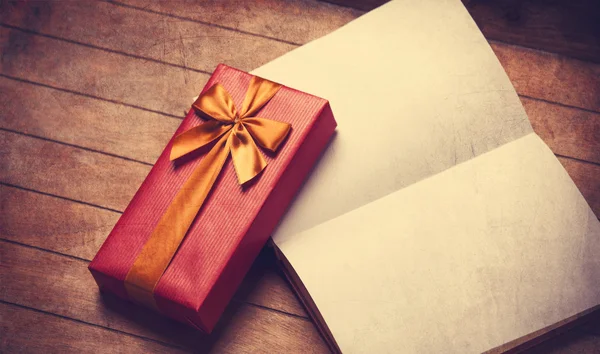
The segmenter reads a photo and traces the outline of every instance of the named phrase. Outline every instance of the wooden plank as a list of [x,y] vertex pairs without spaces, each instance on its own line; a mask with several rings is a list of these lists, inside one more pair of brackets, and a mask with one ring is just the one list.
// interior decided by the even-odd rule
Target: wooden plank
[[600,64],[587,62],[529,49],[521,47],[492,42],[491,46],[505,70],[518,93],[522,95],[598,112],[600,112]]
[[309,41],[320,37],[340,27],[363,13],[362,11],[311,0],[263,0],[250,3],[242,4],[237,0],[205,1],[171,0],[167,2],[160,2],[149,0],[118,0],[111,3],[134,7],[140,11],[149,11],[174,16],[174,18],[213,24],[220,27],[225,27],[297,44],[303,44]]
[[114,226],[120,216],[120,213],[50,196],[1,185],[0,186],[0,238],[13,241],[90,261],[94,256]]
[[[148,172],[149,167],[138,163],[37,139],[8,132],[0,131],[0,141],[4,141],[0,148],[0,152],[3,156],[0,172],[0,181],[97,205],[119,211],[123,210]],[[568,159],[560,158],[563,164],[596,214],[600,216],[600,194],[596,178],[600,173],[600,167],[594,164]]]
[[112,100],[175,116],[183,116],[183,112],[189,108],[193,99],[201,90],[208,78],[208,74],[184,69],[146,60],[57,40],[3,27],[0,27],[0,45],[3,58],[2,74],[79,92],[89,95]]
[[593,0],[565,0],[553,1],[533,0],[527,1],[511,0],[489,1],[473,0],[466,3],[467,8],[486,38],[560,54],[585,60],[600,62],[600,17],[600,2]]
[[150,166],[110,156],[4,131],[0,131],[0,176],[1,182],[24,187],[101,206],[112,210],[123,211],[150,170]]
[[567,156],[596,163],[600,163],[600,114],[596,113],[548,103],[543,101],[521,97],[521,101],[530,120],[534,130],[544,141],[551,149],[555,153],[563,156]]
[[163,115],[57,90],[0,77],[0,106],[4,108],[0,120],[0,127],[53,140],[68,143],[103,152],[122,156],[150,164],[154,163],[181,122],[181,119],[169,117]]
[[600,217],[600,182],[599,178],[600,174],[600,165],[590,163],[562,157],[558,157],[559,160],[571,177],[594,212],[597,217]]
[[167,319],[153,312],[106,295],[101,296],[96,285],[87,269],[87,262],[1,241],[0,256],[2,260],[0,275],[3,280],[0,286],[0,297],[4,301],[48,312],[98,326],[109,328],[127,333],[181,346],[196,351],[205,351],[209,348],[219,352],[257,352],[276,351],[281,352],[300,351],[325,352],[326,346],[309,320],[292,316],[246,304],[233,303],[229,306],[213,334],[209,336],[203,335],[187,326]]
[[[88,261],[92,259],[121,214],[99,208],[11,187],[0,185],[0,238],[75,257]],[[265,249],[257,259],[234,297],[238,301],[250,303],[307,318],[304,309],[281,274],[277,272],[272,253]]]
[[176,65],[210,73],[221,62],[245,70],[251,70],[289,51],[296,46],[289,44],[193,21],[187,21],[125,7],[116,6],[107,2],[55,1],[57,2],[24,2],[6,3],[4,12],[8,13],[0,20],[5,24],[87,45]]
[[116,332],[80,323],[70,320],[4,303],[0,303],[0,352],[7,353],[131,353],[186,353],[183,350]]

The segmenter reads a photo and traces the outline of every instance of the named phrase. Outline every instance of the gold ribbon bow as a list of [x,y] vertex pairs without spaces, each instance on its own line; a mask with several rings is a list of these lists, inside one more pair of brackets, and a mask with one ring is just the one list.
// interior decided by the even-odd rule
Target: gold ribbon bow
[[217,140],[216,144],[204,157],[172,201],[132,266],[125,279],[125,287],[130,298],[157,309],[153,294],[154,289],[178,248],[217,178],[231,152],[233,162],[239,183],[244,184],[259,174],[268,165],[256,145],[275,152],[291,130],[291,124],[254,116],[276,93],[282,85],[254,76],[251,81],[244,100],[241,111],[238,112],[229,93],[219,84],[215,84],[196,100],[193,107],[209,120],[202,124],[184,132],[174,138],[169,159],[174,160]]

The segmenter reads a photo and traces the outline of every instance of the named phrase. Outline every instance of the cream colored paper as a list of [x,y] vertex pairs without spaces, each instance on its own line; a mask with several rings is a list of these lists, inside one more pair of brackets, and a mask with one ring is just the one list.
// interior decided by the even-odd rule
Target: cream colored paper
[[[511,84],[487,42],[459,0],[392,1],[363,16],[333,33],[290,52],[258,69],[252,73],[329,100],[339,125],[336,137],[293,204],[274,237],[276,241],[342,214],[524,135],[532,131],[527,117]],[[364,122],[372,123],[368,129],[364,129]]]
[[[384,5],[331,34],[299,48],[254,71],[259,76],[329,99],[339,126],[336,136],[273,237],[304,283],[343,352],[476,352],[496,347],[600,304],[600,274],[598,265],[600,225],[557,159],[533,132],[516,94],[494,53],[459,0],[397,0]],[[364,121],[373,123],[365,130]]]
[[563,168],[546,146],[534,133],[515,141],[337,218],[289,238],[278,245],[301,278],[320,311],[342,351],[346,353],[474,353],[488,350],[548,326],[600,304],[600,224]]

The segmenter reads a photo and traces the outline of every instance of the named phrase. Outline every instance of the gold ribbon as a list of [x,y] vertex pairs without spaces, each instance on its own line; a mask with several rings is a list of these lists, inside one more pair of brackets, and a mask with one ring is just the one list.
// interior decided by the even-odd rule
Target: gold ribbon
[[134,262],[125,279],[125,287],[130,298],[147,306],[157,309],[153,294],[154,289],[178,248],[211,189],[231,152],[233,162],[239,183],[244,184],[259,174],[267,165],[256,144],[274,153],[285,139],[291,128],[290,124],[254,116],[276,93],[282,85],[254,76],[251,80],[240,112],[238,112],[229,93],[219,84],[215,84],[197,99],[192,106],[209,121],[184,132],[174,138],[169,159],[174,160],[217,140],[214,146],[201,161],[170,204]]

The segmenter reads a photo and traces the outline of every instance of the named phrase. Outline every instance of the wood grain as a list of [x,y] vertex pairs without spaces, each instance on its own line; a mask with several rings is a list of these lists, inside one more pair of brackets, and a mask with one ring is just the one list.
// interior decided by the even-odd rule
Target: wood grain
[[600,114],[596,113],[548,103],[547,102],[521,97],[521,101],[529,118],[535,132],[539,135],[555,154],[571,157],[596,163],[600,163]]
[[102,154],[0,130],[0,157],[0,181],[6,183],[40,191],[93,204],[114,210],[123,211],[150,170],[150,166]]
[[121,213],[107,210],[75,202],[16,188],[0,185],[0,238],[13,241],[90,261],[94,256],[116,223]]
[[196,21],[213,24],[220,27],[224,27],[297,44],[303,44],[309,41],[320,37],[340,27],[363,13],[363,12],[349,8],[337,6],[323,2],[307,0],[265,0],[249,2],[243,4],[236,0],[200,1],[178,0],[163,1],[141,0],[118,0],[111,3],[132,6],[142,11],[150,11],[173,16],[178,19]]
[[600,174],[600,165],[575,160],[567,158],[559,157],[558,159],[567,171],[594,212],[597,217],[600,217],[600,182],[599,178]]
[[289,44],[193,21],[187,21],[129,8],[116,6],[106,2],[56,1],[54,2],[22,2],[6,3],[4,11],[11,13],[0,20],[5,24],[21,28],[41,34],[55,37],[124,54],[146,58],[169,64],[210,73],[220,62],[244,70],[249,71],[293,49],[295,45]]
[[0,303],[0,352],[7,353],[138,353],[182,353],[186,351],[158,343],[113,331],[92,326],[56,316],[35,311],[4,303]]
[[533,50],[515,46],[492,42],[491,46],[505,70],[517,92],[522,95],[598,112],[600,112],[600,64],[593,63],[567,58],[553,54]]
[[[0,185],[0,238],[78,258],[84,261],[91,260],[120,216],[120,213],[16,188]],[[257,259],[245,278],[239,290],[234,297],[237,301],[253,304],[306,318],[308,317],[302,306],[281,274],[276,270],[275,261],[270,250],[264,250]],[[88,273],[82,276],[91,277]]]
[[126,305],[112,297],[102,297],[87,268],[88,262],[69,258],[1,241],[2,245],[0,252],[3,266],[0,270],[3,280],[0,294],[1,300],[68,317],[83,322],[105,327],[136,335],[173,343],[193,337],[195,331],[173,321],[161,319],[150,311],[144,311],[135,306]]
[[87,269],[87,262],[1,241],[0,254],[2,265],[0,274],[3,281],[0,287],[0,295],[3,301],[25,306],[78,320],[87,323],[157,340],[195,350],[204,350],[210,348],[216,351],[236,352],[250,348],[263,352],[276,350],[285,352],[292,351],[325,352],[326,347],[310,320],[292,316],[242,303],[232,303],[227,309],[214,334],[210,336],[202,335],[188,326],[174,322],[145,309],[107,295],[101,296]]
[[600,2],[593,0],[556,0],[552,1],[536,0],[501,0],[491,1],[473,0],[465,1],[467,8],[486,38],[542,50],[580,59],[600,62]]
[[16,131],[129,158],[150,164],[154,163],[178,127],[182,120],[147,111],[44,87],[0,77],[0,91],[5,94],[0,95],[0,105],[3,109],[0,127]]
[[[464,0],[465,5],[486,38],[565,55],[585,60],[600,62],[600,22],[598,16],[600,9],[600,4],[592,0],[560,1],[544,1],[534,0],[526,1],[504,0],[498,1]],[[300,44],[304,43],[328,33],[362,14],[365,10],[370,10],[388,1],[385,0],[328,0],[328,2],[359,9],[354,11],[350,9],[307,1],[263,1],[241,8],[232,4],[235,0],[223,2],[199,2],[181,1],[158,2],[146,0],[124,0],[117,2],[134,6],[140,9],[174,15],[182,18],[212,23]],[[233,7],[237,10],[227,12]]]
[[142,59],[134,58],[120,54],[92,48],[11,29],[0,27],[0,52],[3,58],[1,72],[2,74],[62,88],[133,105],[175,116],[183,116],[183,112],[188,109],[193,99],[201,90],[208,78],[208,74],[184,69]]
[[274,310],[297,317],[308,319],[308,314],[288,283],[283,272],[279,269],[274,252],[271,247],[265,246],[251,267],[235,295],[234,300]]

